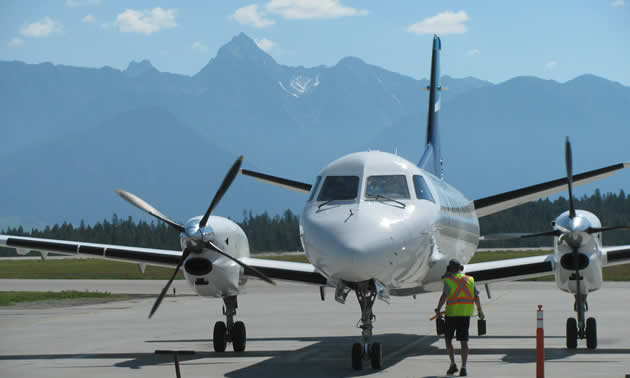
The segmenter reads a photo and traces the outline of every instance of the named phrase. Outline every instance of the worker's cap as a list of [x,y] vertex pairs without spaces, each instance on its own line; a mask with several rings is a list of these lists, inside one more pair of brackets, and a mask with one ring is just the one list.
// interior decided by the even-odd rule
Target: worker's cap
[[464,267],[463,266],[457,259],[451,259],[447,267],[447,271],[450,272],[455,272],[462,271]]

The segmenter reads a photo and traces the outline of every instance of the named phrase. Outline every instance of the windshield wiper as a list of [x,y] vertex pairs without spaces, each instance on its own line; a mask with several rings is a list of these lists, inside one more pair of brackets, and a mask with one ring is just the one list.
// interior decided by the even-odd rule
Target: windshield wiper
[[402,206],[402,208],[406,208],[406,204],[402,202],[387,196],[381,194],[377,194],[369,197],[372,198],[378,199],[380,198],[395,202],[396,203]]
[[318,206],[318,210],[322,208],[324,206],[334,201],[336,201],[336,199],[330,199],[332,200],[328,200],[322,203]]

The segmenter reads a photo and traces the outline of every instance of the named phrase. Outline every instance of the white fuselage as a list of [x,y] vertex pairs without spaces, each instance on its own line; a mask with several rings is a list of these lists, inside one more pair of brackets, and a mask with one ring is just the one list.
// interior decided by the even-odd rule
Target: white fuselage
[[438,283],[450,258],[456,258],[465,264],[472,256],[479,241],[479,226],[472,203],[450,185],[399,156],[378,151],[370,151],[350,154],[334,161],[320,172],[301,216],[300,234],[306,255],[311,263],[334,284],[374,280],[395,295],[408,295],[428,289],[431,283]]

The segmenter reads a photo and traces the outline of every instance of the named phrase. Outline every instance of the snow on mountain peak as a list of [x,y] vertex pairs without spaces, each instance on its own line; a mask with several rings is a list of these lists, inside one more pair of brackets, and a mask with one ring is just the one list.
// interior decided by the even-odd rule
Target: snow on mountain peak
[[298,98],[308,93],[320,84],[319,75],[314,78],[302,75],[298,75],[292,79],[285,85],[282,81],[278,81],[279,86],[287,93],[292,96]]

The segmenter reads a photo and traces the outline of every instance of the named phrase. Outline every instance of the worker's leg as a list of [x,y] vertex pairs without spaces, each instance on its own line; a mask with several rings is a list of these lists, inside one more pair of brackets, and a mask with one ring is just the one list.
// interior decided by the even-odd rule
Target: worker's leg
[[446,338],[445,337],[446,348],[448,352],[451,364],[451,365],[455,364],[454,348],[453,346],[452,339]]
[[462,368],[466,368],[466,366],[468,355],[469,350],[467,341],[461,341],[461,350],[462,364]]

